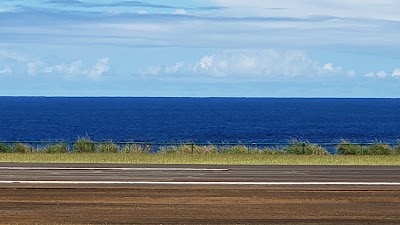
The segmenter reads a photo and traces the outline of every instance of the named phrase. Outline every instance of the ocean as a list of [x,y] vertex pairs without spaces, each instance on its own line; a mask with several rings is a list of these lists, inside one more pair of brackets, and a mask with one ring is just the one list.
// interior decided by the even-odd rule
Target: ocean
[[92,97],[0,97],[0,141],[74,141],[79,137],[87,136],[96,141],[110,140],[115,141],[136,141],[170,143],[192,142],[203,143],[286,143],[293,139],[308,141],[315,143],[338,142],[345,140],[356,142],[368,142],[381,141],[394,143],[400,139],[400,99],[336,99],[314,98],[200,98]]

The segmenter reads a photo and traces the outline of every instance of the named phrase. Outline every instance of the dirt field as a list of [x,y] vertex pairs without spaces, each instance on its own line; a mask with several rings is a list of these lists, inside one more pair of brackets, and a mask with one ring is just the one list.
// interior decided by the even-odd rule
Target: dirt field
[[254,189],[198,189],[194,188],[184,189],[156,187],[147,188],[97,188],[93,189],[77,188],[68,189],[62,188],[6,188],[0,190],[0,221],[7,224],[11,223],[26,224],[400,224],[400,191],[317,191]]

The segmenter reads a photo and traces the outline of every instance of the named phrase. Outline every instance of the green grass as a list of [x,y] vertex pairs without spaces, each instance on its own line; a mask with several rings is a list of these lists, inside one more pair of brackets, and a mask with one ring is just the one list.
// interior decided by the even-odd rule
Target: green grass
[[58,153],[67,153],[68,151],[68,146],[66,144],[60,143],[61,144],[56,144],[45,146],[42,150],[43,153],[49,153],[53,154]]
[[297,155],[329,155],[329,154],[328,150],[321,146],[314,144],[310,144],[312,143],[298,141],[294,140],[284,149],[288,154]]
[[82,137],[84,138],[80,138],[74,143],[73,147],[73,151],[77,153],[92,153],[96,152],[96,145],[91,139],[87,137]]
[[213,154],[209,155],[173,154],[132,154],[110,153],[81,153],[77,154],[63,153],[45,154],[47,153],[5,153],[0,155],[0,162],[52,163],[105,163],[128,164],[198,164],[253,165],[400,165],[400,155],[382,156],[370,155],[372,156],[334,155],[287,155],[249,154]]
[[342,142],[336,146],[337,152],[338,154],[343,155],[392,155],[399,154],[400,152],[399,150],[400,146],[398,145],[394,148],[390,146],[387,144],[380,142],[375,143],[370,145],[364,146],[343,141],[344,142]]

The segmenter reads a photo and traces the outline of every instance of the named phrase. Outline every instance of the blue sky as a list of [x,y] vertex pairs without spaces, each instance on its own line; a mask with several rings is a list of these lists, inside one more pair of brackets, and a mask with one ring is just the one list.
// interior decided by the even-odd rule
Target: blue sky
[[177,1],[151,0],[147,1],[113,0],[3,0],[0,4],[0,95],[13,96],[180,96],[207,97],[211,96],[266,97],[400,97],[400,0],[321,0],[317,1],[301,0],[229,0]]

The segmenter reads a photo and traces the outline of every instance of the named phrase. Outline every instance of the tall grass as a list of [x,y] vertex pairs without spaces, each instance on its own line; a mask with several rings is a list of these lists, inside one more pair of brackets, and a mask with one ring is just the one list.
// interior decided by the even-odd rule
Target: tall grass
[[[110,141],[111,142],[101,143],[97,146],[97,148],[99,153],[117,153],[119,151],[119,147],[115,144]],[[92,150],[91,148],[89,152],[93,151]]]
[[56,144],[45,146],[42,151],[45,153],[53,153],[51,154],[60,153],[68,153],[68,146],[64,143],[58,143],[60,144]]
[[336,146],[337,152],[338,154],[343,155],[392,155],[399,154],[400,152],[400,145],[398,145],[394,148],[385,143],[379,142],[368,145],[366,145],[354,144],[346,141],[342,141],[341,143]]
[[396,147],[394,149],[395,154],[400,155],[400,143],[398,143]]
[[258,149],[255,149],[251,150],[251,148],[244,145],[235,145],[231,146],[226,146],[222,147],[220,151],[221,153],[234,154],[245,154],[254,153],[258,153]]
[[329,153],[327,149],[319,145],[313,144],[306,142],[302,142],[294,140],[285,148],[285,150],[288,154],[299,155],[329,155]]
[[[206,144],[198,145],[194,144],[160,145],[154,145],[142,143],[115,143],[111,141],[103,142],[95,142],[87,137],[80,138],[71,145],[66,143],[38,144],[31,145],[26,143],[20,143],[8,144],[0,143],[0,153],[54,153],[99,153],[103,154],[112,153],[135,154],[153,154],[208,155],[223,154],[256,155],[260,154],[269,155],[330,155],[329,151],[323,146],[298,140],[294,140],[285,146],[272,147],[265,147],[253,145],[235,144],[219,144],[215,145],[211,144]],[[400,155],[400,144],[393,146],[380,142],[369,144],[360,145],[345,141],[343,141],[336,146],[336,154],[341,155]]]
[[365,155],[393,155],[395,154],[395,150],[393,148],[386,144],[382,143],[376,143],[372,145],[371,145],[366,148]]
[[151,153],[151,147],[150,145],[136,144],[132,144],[128,143],[128,144],[123,145],[123,147],[118,151],[122,153],[133,154],[138,154]]
[[18,143],[14,144],[13,148],[13,152],[18,153],[32,153],[37,151],[34,147],[28,144],[22,143]]
[[91,139],[87,137],[82,137],[84,138],[79,138],[74,144],[73,148],[73,152],[78,153],[92,153],[96,152],[96,148],[95,144]]
[[351,143],[346,141],[342,141],[339,145],[336,146],[337,153],[341,155],[362,155],[364,152],[363,147],[360,145]]
[[216,146],[212,145],[205,145],[201,146],[201,145],[188,144],[184,144],[182,145],[164,146],[160,148],[159,153],[166,154],[214,154],[218,153],[218,150]]

